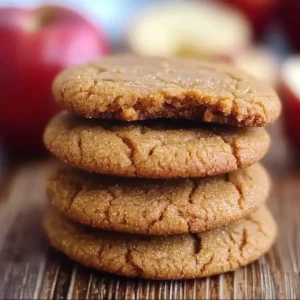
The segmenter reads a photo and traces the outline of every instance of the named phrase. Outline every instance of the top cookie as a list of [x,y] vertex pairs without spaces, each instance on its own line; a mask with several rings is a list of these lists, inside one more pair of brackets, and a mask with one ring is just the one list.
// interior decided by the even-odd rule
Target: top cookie
[[139,57],[122,55],[108,57],[85,65],[75,66],[64,71],[54,80],[53,89],[55,98],[61,106],[76,114],[90,118],[101,118],[118,119],[127,121],[163,118],[175,118],[188,119],[226,124],[237,126],[265,126],[275,121],[281,111],[281,105],[278,97],[271,87],[226,64],[209,62],[197,60]]

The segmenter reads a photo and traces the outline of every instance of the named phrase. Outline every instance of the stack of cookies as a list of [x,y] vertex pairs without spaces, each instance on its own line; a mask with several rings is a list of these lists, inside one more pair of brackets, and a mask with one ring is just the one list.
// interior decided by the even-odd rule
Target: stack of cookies
[[258,162],[267,152],[270,142],[269,136],[263,127],[275,121],[280,112],[280,101],[272,88],[227,65],[216,63],[192,60],[145,58],[129,56],[114,56],[65,70],[54,81],[53,89],[55,98],[60,105],[69,111],[60,113],[50,122],[45,131],[44,142],[49,151],[66,163],[51,175],[47,184],[47,192],[52,205],[45,218],[45,229],[51,244],[77,262],[93,268],[125,276],[158,279],[177,279],[203,277],[230,271],[254,261],[270,249],[276,235],[276,224],[264,203],[270,191],[270,182],[267,172]]

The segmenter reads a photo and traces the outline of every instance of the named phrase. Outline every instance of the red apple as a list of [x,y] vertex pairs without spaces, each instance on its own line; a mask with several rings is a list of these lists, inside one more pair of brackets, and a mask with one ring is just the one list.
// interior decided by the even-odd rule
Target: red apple
[[281,98],[283,102],[284,114],[285,127],[287,136],[292,144],[296,150],[300,159],[300,94],[300,56],[293,56],[285,61],[283,64],[281,75],[280,90],[279,90]]
[[282,0],[280,3],[280,12],[279,12],[281,23],[282,21],[283,28],[285,31],[292,45],[295,49],[295,50],[300,51],[300,34],[299,36],[300,28],[300,17],[299,19],[300,11],[300,1],[298,0]]
[[0,80],[1,105],[0,118],[0,137],[9,148],[31,152],[41,148],[42,144],[41,140],[43,128],[49,119],[58,109],[51,96],[51,82],[57,73],[68,66],[96,58],[105,54],[108,50],[106,39],[103,33],[97,29],[78,13],[67,8],[49,6],[31,10],[16,8],[0,8],[0,67],[1,71]]
[[[218,0],[234,7],[242,11],[252,24],[254,32],[256,37],[261,37],[265,31],[269,23],[273,16],[279,2],[279,0]],[[282,0],[285,1],[287,0]]]

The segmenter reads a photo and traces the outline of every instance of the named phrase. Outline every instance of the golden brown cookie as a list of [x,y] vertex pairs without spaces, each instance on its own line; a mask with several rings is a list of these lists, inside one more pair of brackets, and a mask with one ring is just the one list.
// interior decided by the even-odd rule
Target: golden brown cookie
[[155,279],[182,279],[209,276],[229,271],[248,264],[257,259],[269,250],[275,239],[277,230],[276,225],[269,211],[263,206],[256,212],[242,220],[222,228],[204,232],[200,234],[188,234],[165,236],[142,236],[129,234],[101,231],[68,221],[52,209],[48,211],[45,221],[44,226],[50,242],[53,246],[74,260],[84,265],[100,270],[125,276]]
[[188,119],[241,126],[264,126],[274,122],[280,113],[281,105],[278,97],[271,87],[228,65],[198,60],[141,57],[125,55],[109,57],[83,65],[73,67],[62,72],[54,81],[53,90],[55,98],[61,106],[76,114],[89,118],[105,118],[118,119],[127,121],[163,118],[175,118]]
[[264,128],[232,128],[200,124],[189,121],[176,121],[160,122],[156,121],[124,123],[100,120],[88,120],[63,112],[54,118],[47,127],[44,134],[44,142],[48,150],[65,162],[77,167],[98,173],[131,177],[162,178],[176,178],[201,177],[224,173],[251,165],[261,159],[268,149],[270,142],[269,137]]
[[263,167],[257,164],[245,169],[213,177],[192,179],[156,180],[119,178],[92,174],[69,167],[63,167],[57,170],[51,175],[47,184],[47,190],[49,199],[58,210],[73,220],[84,224],[103,229],[132,233],[157,235],[186,233],[190,232],[197,233],[223,226],[243,218],[258,208],[266,199],[269,193],[270,185],[269,177]]

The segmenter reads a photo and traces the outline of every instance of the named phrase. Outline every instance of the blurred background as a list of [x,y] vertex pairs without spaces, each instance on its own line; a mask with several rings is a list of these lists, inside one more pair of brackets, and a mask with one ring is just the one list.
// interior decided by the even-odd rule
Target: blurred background
[[108,0],[90,1],[66,0],[62,1],[14,0],[0,0],[0,90],[1,94],[0,125],[0,151],[1,171],[7,162],[27,155],[36,157],[45,155],[42,144],[42,133],[46,123],[59,110],[51,96],[51,83],[56,74],[66,67],[110,54],[124,51],[145,55],[190,57],[202,59],[225,60],[243,69],[276,88],[282,99],[284,111],[282,120],[271,130],[273,137],[277,142],[273,151],[277,161],[293,154],[297,159],[300,148],[300,58],[297,54],[300,50],[300,0],[192,0]]

